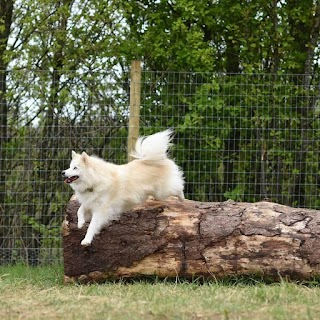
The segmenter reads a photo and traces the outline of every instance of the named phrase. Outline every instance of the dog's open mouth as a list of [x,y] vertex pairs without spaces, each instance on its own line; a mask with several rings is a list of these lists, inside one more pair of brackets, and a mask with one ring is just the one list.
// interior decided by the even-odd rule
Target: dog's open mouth
[[63,181],[67,184],[69,184],[73,182],[79,178],[79,176],[72,176],[67,178]]

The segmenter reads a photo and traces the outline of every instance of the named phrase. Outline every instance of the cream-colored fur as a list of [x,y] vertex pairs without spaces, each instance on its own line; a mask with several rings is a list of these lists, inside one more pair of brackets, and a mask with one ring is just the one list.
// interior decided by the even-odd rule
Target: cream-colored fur
[[137,141],[135,148],[132,154],[136,159],[124,165],[118,165],[107,162],[97,157],[87,155],[84,151],[81,155],[72,151],[72,159],[70,164],[70,168],[62,172],[66,182],[72,187],[81,205],[78,211],[78,228],[82,228],[86,222],[90,222],[86,235],[80,244],[85,246],[90,245],[95,235],[99,233],[103,226],[120,217],[121,213],[132,209],[134,206],[143,202],[150,196],[160,200],[164,200],[170,196],[177,196],[182,202],[184,198],[183,190],[184,184],[183,173],[173,161],[167,158],[167,151],[169,147],[172,134],[172,130],[168,130],[146,137],[140,137]]

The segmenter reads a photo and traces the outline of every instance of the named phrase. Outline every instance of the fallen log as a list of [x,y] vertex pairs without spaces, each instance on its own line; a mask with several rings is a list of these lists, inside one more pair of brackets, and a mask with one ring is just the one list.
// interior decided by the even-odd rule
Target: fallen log
[[290,207],[269,202],[239,203],[232,201],[217,203],[208,203],[186,200],[182,203],[174,199],[162,202],[150,200],[131,211],[123,214],[120,219],[105,227],[99,235],[95,237],[91,246],[85,247],[79,245],[85,234],[87,226],[81,230],[77,229],[77,211],[79,204],[74,196],[67,206],[63,229],[64,265],[65,283],[77,281],[82,283],[99,282],[109,279],[131,278],[154,275],[162,278],[171,277],[192,278],[196,277],[217,278],[245,275],[258,276],[276,279],[282,278],[307,280],[320,275],[320,211]]

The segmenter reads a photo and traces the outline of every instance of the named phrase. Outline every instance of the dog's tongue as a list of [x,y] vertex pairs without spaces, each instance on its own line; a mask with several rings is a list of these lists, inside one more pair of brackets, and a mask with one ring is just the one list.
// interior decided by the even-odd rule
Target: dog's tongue
[[78,176],[72,176],[67,178],[63,181],[67,184],[69,184],[78,179]]

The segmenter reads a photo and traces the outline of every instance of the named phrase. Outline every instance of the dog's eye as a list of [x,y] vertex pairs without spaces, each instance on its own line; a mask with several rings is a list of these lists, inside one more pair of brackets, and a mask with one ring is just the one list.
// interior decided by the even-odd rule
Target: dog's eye
[[79,168],[75,167],[74,166],[73,170],[77,170]]

